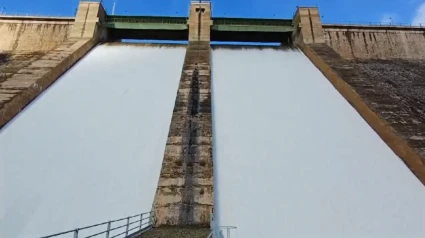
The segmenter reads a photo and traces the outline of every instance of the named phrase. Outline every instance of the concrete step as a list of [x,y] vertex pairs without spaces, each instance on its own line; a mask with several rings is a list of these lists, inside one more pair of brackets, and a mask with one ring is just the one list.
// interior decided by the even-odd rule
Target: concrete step
[[155,228],[144,233],[139,236],[138,238],[206,238],[209,236],[210,232],[210,228],[202,227],[158,227],[160,228]]

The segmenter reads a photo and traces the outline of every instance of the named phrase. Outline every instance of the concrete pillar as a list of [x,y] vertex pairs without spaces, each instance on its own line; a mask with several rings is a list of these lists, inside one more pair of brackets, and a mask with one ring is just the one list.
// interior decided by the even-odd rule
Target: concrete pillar
[[90,39],[95,38],[98,40],[102,39],[106,37],[106,30],[101,27],[100,23],[104,21],[106,16],[105,10],[101,2],[91,1],[80,1],[73,29],[70,34],[70,38],[86,38]]
[[313,43],[325,43],[324,35],[320,16],[319,11],[317,7],[299,7],[294,18],[294,23],[297,30],[293,36],[293,41],[296,43],[312,44]]
[[189,18],[188,22],[189,32],[189,41],[210,41],[210,36],[212,23],[211,16],[211,2],[205,2],[199,3],[199,1],[192,1],[190,7]]

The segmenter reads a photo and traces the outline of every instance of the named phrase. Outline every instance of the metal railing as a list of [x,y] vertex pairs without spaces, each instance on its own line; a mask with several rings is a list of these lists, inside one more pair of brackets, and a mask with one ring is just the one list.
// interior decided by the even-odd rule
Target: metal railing
[[[101,234],[103,237],[110,238],[127,237],[130,235],[132,236],[137,233],[141,233],[144,231],[149,230],[152,226],[154,218],[153,216],[153,212],[143,213],[115,220],[113,220],[97,224],[71,230],[58,233],[51,235],[40,237],[41,238],[45,238],[58,237],[66,235],[73,235],[72,238],[84,238],[99,237]],[[91,232],[92,234],[85,236],[81,236],[82,231]],[[104,226],[104,230],[93,231],[93,228],[98,228],[102,226]],[[116,224],[120,222],[122,224]],[[111,234],[115,232],[117,234]]]
[[242,19],[234,18],[226,18],[221,17],[217,18],[213,18],[213,24],[216,25],[237,25],[258,26],[292,26],[293,24],[292,19],[248,19],[250,18],[245,19],[241,18]]
[[353,21],[344,21],[330,22],[324,21],[323,24],[326,25],[357,25],[376,26],[388,26],[415,27],[421,27],[425,28],[425,23],[419,23],[415,24],[409,23],[387,22],[375,22],[369,21],[371,22]]
[[[211,218],[210,222],[211,232],[209,236],[209,237],[216,238],[231,238],[231,231],[234,230],[236,231],[237,227],[235,226],[218,226],[218,225],[215,220],[214,214],[211,214]],[[227,231],[225,233],[226,235],[223,234],[223,231]]]
[[60,15],[50,14],[32,13],[24,13],[14,12],[10,12],[2,11],[4,12],[0,12],[0,16],[16,16],[21,17],[19,16],[26,17],[33,17],[50,18],[75,18],[75,16],[69,15]]
[[107,23],[114,23],[118,22],[123,23],[151,23],[155,24],[159,23],[164,24],[182,24],[186,25],[187,23],[187,18],[183,17],[140,17],[134,16],[136,17],[126,16],[128,17],[122,16],[109,16],[105,19]]

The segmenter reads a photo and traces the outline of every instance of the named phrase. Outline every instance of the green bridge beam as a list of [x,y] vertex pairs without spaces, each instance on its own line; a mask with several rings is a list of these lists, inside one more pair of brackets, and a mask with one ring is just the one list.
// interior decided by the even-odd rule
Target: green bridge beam
[[295,30],[295,28],[291,26],[260,26],[250,25],[252,26],[246,25],[213,25],[213,30],[217,31],[221,31],[250,32],[291,32]]
[[144,30],[187,30],[187,18],[183,17],[166,17],[158,16],[160,17],[144,16],[119,16],[116,15],[112,16],[108,16],[105,23],[103,24],[106,28],[119,29]]
[[160,23],[179,24],[187,24],[188,17],[174,17],[154,16],[124,16],[114,15],[112,16],[107,16],[106,18],[106,22],[110,23],[114,22],[118,22],[139,23]]
[[293,26],[293,20],[291,19],[267,19],[247,18],[223,18],[219,17],[221,18],[212,18],[214,25],[233,25],[254,26]]
[[[108,28],[115,29],[144,30],[186,30],[188,29],[186,17],[173,17],[151,16],[121,16],[115,15],[113,16],[107,16],[105,23],[103,25]],[[212,18],[213,22],[212,30],[217,31],[253,32],[291,32],[295,30],[292,19],[271,19],[237,18]]]
[[136,23],[120,22],[116,22],[114,23],[108,23],[102,24],[107,28],[118,29],[122,29],[143,30],[184,30],[188,29],[187,25],[183,24],[176,24],[156,23]]
[[213,30],[220,31],[230,31],[253,32],[291,32],[295,30],[292,19],[257,19],[251,18],[253,19],[245,18],[213,18]]

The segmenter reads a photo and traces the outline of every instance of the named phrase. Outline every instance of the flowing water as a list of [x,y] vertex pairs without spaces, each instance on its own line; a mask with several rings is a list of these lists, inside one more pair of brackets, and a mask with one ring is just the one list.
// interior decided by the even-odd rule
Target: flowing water
[[[303,54],[296,50],[280,50],[265,47],[261,49],[250,47],[232,49],[216,47],[212,55],[212,99],[213,113],[215,193],[215,212],[220,225],[238,226],[229,233],[235,238],[282,237],[353,237],[422,238],[425,234],[425,189],[417,179]],[[185,53],[185,47],[139,47],[127,45],[103,45],[97,47],[0,131],[0,237],[15,238],[37,237],[151,210],[155,193]]]
[[97,47],[32,103],[12,121],[0,131],[0,179],[2,186],[0,193],[0,237],[21,238],[42,236],[140,213],[150,211],[157,185],[170,123],[185,53],[185,47],[145,47],[125,45],[102,45]]
[[229,49],[217,47],[212,53],[212,80],[215,192],[215,212],[220,225],[237,226],[237,230],[231,232],[232,237],[246,238],[315,237],[331,238],[342,237],[372,238],[381,237],[425,237],[425,189],[421,183],[319,71],[302,53],[296,50],[285,50],[249,48]]

